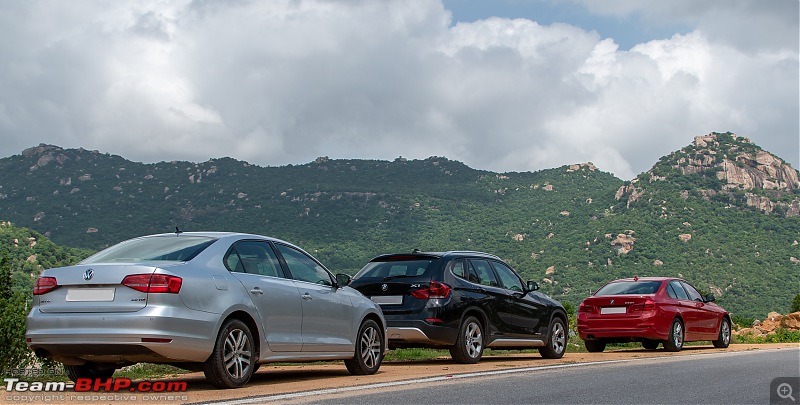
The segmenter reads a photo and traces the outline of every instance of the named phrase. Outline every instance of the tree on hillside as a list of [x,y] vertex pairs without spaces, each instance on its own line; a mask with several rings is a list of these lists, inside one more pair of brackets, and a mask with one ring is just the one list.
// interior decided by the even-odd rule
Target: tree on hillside
[[18,368],[26,366],[31,356],[25,342],[26,295],[20,292],[13,292],[11,286],[11,271],[7,259],[3,256],[0,260],[0,348],[4,348],[0,352],[0,370],[7,370],[13,368]]
[[791,305],[790,313],[799,312],[800,310],[800,294],[797,294],[794,298]]

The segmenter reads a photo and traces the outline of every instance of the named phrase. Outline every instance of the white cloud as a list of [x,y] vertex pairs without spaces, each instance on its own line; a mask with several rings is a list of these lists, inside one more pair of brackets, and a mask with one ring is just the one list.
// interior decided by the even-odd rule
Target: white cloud
[[[697,30],[621,51],[612,39],[602,39],[594,32],[566,24],[540,25],[530,20],[493,18],[451,26],[449,13],[437,2],[286,1],[276,2],[87,2],[71,3],[26,1],[0,3],[0,36],[20,40],[0,42],[0,156],[8,156],[40,142],[99,150],[142,161],[195,160],[229,156],[262,165],[311,162],[315,157],[383,159],[446,156],[479,168],[500,171],[538,170],[587,160],[626,179],[648,169],[659,157],[690,143],[694,135],[729,130],[744,135],[798,166],[798,108],[798,49],[729,35],[723,40],[701,28],[711,25],[691,13],[694,2],[660,2],[648,16],[696,21]],[[797,30],[797,24],[773,13],[755,12],[751,3],[737,1],[731,9],[704,7],[730,20],[736,12],[756,14],[758,24],[772,23],[777,31]],[[609,1],[606,13],[646,12],[637,2]]]

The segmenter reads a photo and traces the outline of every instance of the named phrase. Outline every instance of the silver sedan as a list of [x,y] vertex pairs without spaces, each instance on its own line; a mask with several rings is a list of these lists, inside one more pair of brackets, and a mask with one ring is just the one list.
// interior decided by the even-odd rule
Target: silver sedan
[[387,347],[384,318],[380,308],[348,285],[350,277],[342,273],[334,276],[318,261],[300,248],[282,240],[257,235],[234,233],[175,231],[176,233],[146,236],[125,241],[104,250],[73,266],[45,270],[35,284],[32,309],[27,318],[27,343],[37,354],[64,363],[69,378],[108,378],[120,367],[142,362],[165,363],[191,370],[202,370],[213,385],[222,388],[235,388],[246,384],[260,364],[270,362],[342,360],[353,375],[374,374],[380,366]]

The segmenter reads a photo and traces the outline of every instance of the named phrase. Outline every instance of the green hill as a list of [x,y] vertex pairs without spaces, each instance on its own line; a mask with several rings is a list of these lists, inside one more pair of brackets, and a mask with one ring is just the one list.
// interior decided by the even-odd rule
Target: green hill
[[391,251],[468,249],[492,252],[506,259],[527,278],[539,281],[546,293],[574,305],[606,281],[627,275],[680,275],[718,297],[718,302],[738,315],[756,317],[773,310],[785,312],[800,289],[798,266],[800,230],[800,198],[797,171],[748,141],[731,134],[712,134],[660,160],[652,169],[627,183],[586,163],[535,172],[499,173],[477,170],[439,156],[421,160],[332,160],[322,157],[308,164],[263,168],[227,157],[201,163],[181,162],[139,163],[95,151],[41,145],[0,160],[0,218],[34,230],[62,245],[95,250],[131,237],[175,230],[218,230],[251,232],[282,238],[305,247],[334,271],[353,273],[373,256]]

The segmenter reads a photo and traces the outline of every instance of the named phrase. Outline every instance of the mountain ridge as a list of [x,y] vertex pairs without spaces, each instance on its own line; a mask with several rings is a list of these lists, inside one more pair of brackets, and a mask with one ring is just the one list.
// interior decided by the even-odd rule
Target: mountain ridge
[[[222,230],[258,233],[278,237],[301,245],[335,271],[354,272],[375,255],[394,251],[481,250],[501,255],[527,278],[539,281],[545,293],[574,304],[611,278],[652,275],[681,276],[719,297],[720,303],[736,313],[753,316],[775,310],[784,313],[800,282],[797,269],[800,247],[792,243],[800,234],[800,218],[794,212],[800,193],[793,180],[798,172],[779,158],[730,133],[713,133],[696,138],[692,144],[662,158],[648,171],[627,183],[587,162],[534,172],[495,172],[473,169],[460,162],[434,156],[420,160],[340,160],[323,157],[302,165],[262,167],[226,157],[199,163],[177,161],[146,164],[95,151],[40,145],[0,160],[0,218],[34,230],[60,244],[96,250],[129,237],[174,230]],[[769,200],[770,210],[747,204],[755,198]],[[727,174],[747,169],[752,181]]]

